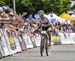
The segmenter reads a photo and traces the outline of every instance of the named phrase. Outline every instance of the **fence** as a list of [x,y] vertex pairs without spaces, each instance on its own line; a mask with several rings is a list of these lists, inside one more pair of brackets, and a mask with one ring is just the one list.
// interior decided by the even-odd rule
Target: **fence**
[[[16,36],[16,32],[7,31],[7,30],[0,29],[0,58],[4,57],[15,54],[16,53],[21,52],[27,49],[32,48],[39,46],[40,46],[40,43],[41,39],[40,34],[36,33],[35,34],[35,35],[28,32],[29,33],[24,33],[18,37]],[[51,42],[58,45],[58,44],[62,44],[60,45],[65,44],[75,44],[75,36],[74,38],[75,33],[63,33],[59,32],[57,37],[57,35],[51,35]]]
[[74,38],[75,34],[75,33],[64,33],[60,32],[59,31],[58,36],[54,35],[51,36],[51,40],[53,43],[59,45],[57,44],[62,44],[60,45],[65,44],[75,44],[75,36]]

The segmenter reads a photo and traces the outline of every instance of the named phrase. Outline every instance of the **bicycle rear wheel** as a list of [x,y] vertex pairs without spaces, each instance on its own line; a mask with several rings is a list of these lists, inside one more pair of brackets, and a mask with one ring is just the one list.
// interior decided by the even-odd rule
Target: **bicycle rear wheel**
[[40,49],[40,53],[42,57],[43,55],[44,49],[45,47],[47,57],[48,55],[48,39],[46,35],[42,35],[41,40]]

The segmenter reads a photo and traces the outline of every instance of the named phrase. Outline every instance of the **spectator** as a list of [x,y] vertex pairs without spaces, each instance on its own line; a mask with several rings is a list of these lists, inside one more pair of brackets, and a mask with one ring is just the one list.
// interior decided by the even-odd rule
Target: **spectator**
[[4,8],[0,7],[0,17],[4,16],[3,15],[3,9]]

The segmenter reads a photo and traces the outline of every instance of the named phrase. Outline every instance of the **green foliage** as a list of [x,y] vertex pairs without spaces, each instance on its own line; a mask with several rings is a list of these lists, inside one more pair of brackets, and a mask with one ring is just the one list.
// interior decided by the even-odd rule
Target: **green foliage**
[[[21,13],[26,11],[30,13],[34,13],[38,11],[38,10],[42,10],[41,9],[46,11],[47,12],[53,11],[54,12],[58,14],[59,14],[69,9],[70,9],[70,5],[69,0],[16,0],[16,8],[17,12],[20,12]],[[5,5],[10,5],[8,6],[13,7],[13,3],[12,0],[0,0],[0,6]]]
[[0,1],[0,6],[6,5],[5,4],[5,2],[1,0]]
[[71,7],[72,10],[75,9],[75,5]]

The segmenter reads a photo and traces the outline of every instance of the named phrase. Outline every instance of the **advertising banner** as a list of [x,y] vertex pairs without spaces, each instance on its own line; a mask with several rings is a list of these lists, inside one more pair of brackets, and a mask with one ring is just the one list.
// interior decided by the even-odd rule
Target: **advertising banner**
[[16,37],[16,33],[14,31],[13,35],[16,47],[16,52],[21,52],[21,47],[19,41],[20,40]]
[[75,33],[59,33],[60,37],[60,40],[62,44],[75,44],[75,42],[74,39],[75,41],[74,35]]
[[22,51],[26,50],[26,45],[24,39],[22,35],[21,34],[18,38],[20,45]]
[[36,46],[40,46],[41,38],[41,37],[37,32],[35,35],[35,40]]
[[30,36],[31,42],[32,40],[33,47],[36,47],[35,38],[34,36]]
[[26,48],[33,48],[33,45],[29,35],[26,33],[27,34],[23,34],[23,39],[25,40]]
[[1,36],[1,41],[2,49],[4,53],[5,57],[6,56],[10,55],[9,52],[6,40],[5,39],[3,30],[1,30],[2,35]]

